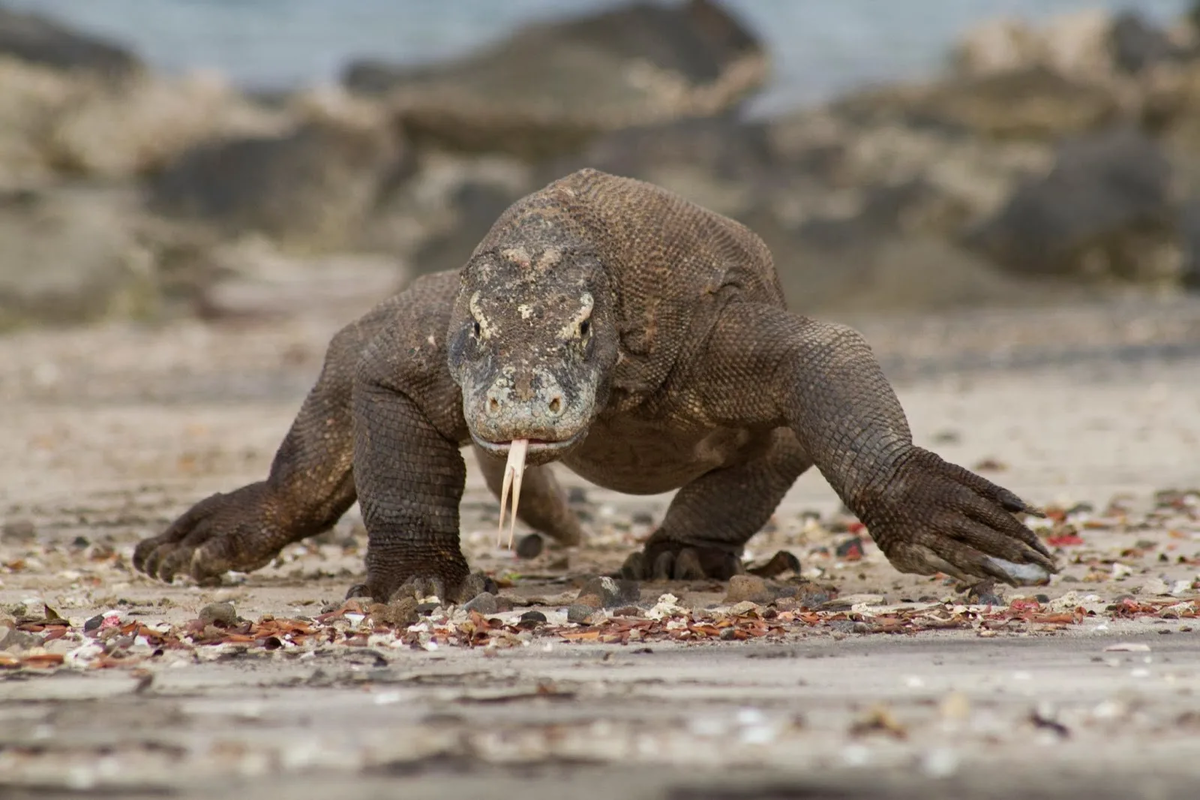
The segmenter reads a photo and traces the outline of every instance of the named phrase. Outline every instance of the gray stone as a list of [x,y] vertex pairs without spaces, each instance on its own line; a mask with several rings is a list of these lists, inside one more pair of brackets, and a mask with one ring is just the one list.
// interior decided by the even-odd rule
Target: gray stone
[[572,604],[567,611],[567,621],[571,623],[582,624],[588,624],[591,620],[592,616],[597,610],[587,605],[577,604]]
[[637,581],[616,579],[606,576],[602,577],[598,576],[590,579],[580,589],[576,602],[594,608],[614,608],[637,603],[640,599],[640,587]]
[[23,543],[32,541],[36,536],[36,529],[32,521],[21,519],[15,519],[11,520],[7,520],[0,529],[0,540],[11,542],[18,542]]
[[67,323],[92,321],[108,318],[145,318],[153,315],[161,302],[154,254],[140,235],[135,195],[128,191],[78,187],[0,195],[0,325],[0,330],[36,322]]
[[123,76],[140,69],[140,62],[133,53],[101,38],[77,32],[45,16],[0,8],[0,55],[58,69],[85,70],[113,77]]
[[1173,168],[1157,143],[1140,131],[1124,126],[1063,142],[1051,173],[1021,185],[1000,211],[968,233],[965,243],[1015,274],[1152,282],[1178,279],[1178,265],[1169,254],[1177,250],[1176,235],[1177,214],[1172,197]]
[[493,594],[489,592],[483,592],[472,599],[463,606],[463,610],[472,611],[485,615],[498,613],[499,609],[499,605],[497,597]]
[[148,182],[148,208],[171,218],[201,222],[232,235],[256,231],[290,247],[307,251],[328,251],[353,245],[385,189],[391,192],[411,174],[412,163],[402,142],[387,129],[315,120],[280,136],[250,136],[203,143],[183,153]]
[[448,63],[408,69],[375,60],[350,63],[343,77],[344,84],[358,92],[388,96],[407,134],[419,143],[432,142],[441,147],[470,151],[507,152],[531,159],[577,150],[596,133],[670,119],[715,115],[732,108],[760,87],[766,78],[766,55],[759,40],[726,10],[710,0],[691,0],[676,4],[634,3],[586,16],[532,25],[485,49]]
[[732,576],[729,580],[727,593],[723,602],[730,604],[735,604],[747,601],[758,604],[766,604],[775,599],[776,595],[766,580],[760,576],[744,574]]
[[239,620],[234,606],[227,602],[218,602],[206,605],[199,612],[198,619],[207,625],[217,625],[225,627],[236,625]]

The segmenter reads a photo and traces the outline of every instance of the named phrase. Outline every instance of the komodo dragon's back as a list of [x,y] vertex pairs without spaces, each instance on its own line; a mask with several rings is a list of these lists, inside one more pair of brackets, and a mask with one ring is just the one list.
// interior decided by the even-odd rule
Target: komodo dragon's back
[[510,244],[571,247],[580,240],[591,242],[610,276],[621,326],[621,342],[626,353],[638,361],[636,382],[651,386],[660,384],[686,346],[707,333],[724,302],[733,297],[785,307],[784,295],[768,248],[761,238],[742,224],[694,204],[653,184],[584,168],[554,182],[508,207],[476,249],[476,253]]

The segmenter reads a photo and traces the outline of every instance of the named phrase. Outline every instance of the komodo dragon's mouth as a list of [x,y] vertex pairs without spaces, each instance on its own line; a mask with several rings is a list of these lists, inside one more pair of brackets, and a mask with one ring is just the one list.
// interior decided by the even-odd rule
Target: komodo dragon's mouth
[[504,470],[502,487],[500,495],[500,513],[497,537],[498,545],[502,540],[508,500],[511,488],[512,504],[508,545],[511,549],[515,531],[515,524],[524,470],[528,452],[545,453],[566,450],[575,444],[584,435],[582,431],[567,439],[558,441],[550,441],[534,439],[515,439],[510,442],[492,442],[476,438],[476,443],[486,450],[496,455],[507,455],[507,462]]

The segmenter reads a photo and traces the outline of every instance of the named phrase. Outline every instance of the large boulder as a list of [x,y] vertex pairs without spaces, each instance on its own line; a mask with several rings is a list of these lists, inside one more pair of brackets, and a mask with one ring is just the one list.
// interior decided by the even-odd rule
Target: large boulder
[[18,12],[0,7],[0,57],[8,57],[56,69],[87,71],[115,78],[124,77],[140,69],[142,64],[132,52],[104,39],[75,31],[47,17],[38,14]]
[[194,221],[229,235],[260,233],[293,250],[326,251],[352,247],[383,194],[405,180],[412,168],[408,149],[388,125],[361,125],[313,119],[282,135],[239,137],[201,143],[183,154],[148,181],[148,208],[171,219]]
[[1063,142],[1050,173],[1023,183],[1001,209],[969,232],[964,243],[1015,274],[1154,282],[1179,280],[1180,263],[1177,236],[1177,189],[1173,181],[1173,168],[1157,143],[1132,127],[1123,126]]
[[1066,76],[1103,81],[1120,75],[1137,73],[1157,63],[1174,58],[1181,50],[1180,43],[1173,41],[1169,32],[1156,28],[1135,12],[1129,11],[1114,15],[1103,9],[1087,9],[1052,16],[1041,24],[1009,17],[1002,17],[986,20],[968,30],[952,48],[951,64],[961,73],[978,76],[1041,67]]
[[286,115],[252,102],[218,75],[197,73],[179,77],[145,76],[111,87],[94,87],[58,113],[44,143],[45,152],[58,171],[68,174],[118,178],[155,172],[186,149],[214,138],[281,132],[288,123]]
[[837,113],[863,122],[900,121],[907,125],[947,128],[992,139],[1019,139],[1050,140],[1103,127],[1118,117],[1123,110],[1119,96],[1108,86],[1085,79],[1065,75],[1040,64],[1029,67],[979,75],[953,76],[926,84],[885,85],[853,93],[834,103]]
[[760,87],[767,74],[767,58],[759,41],[714,0],[690,0],[681,4],[635,3],[591,16],[528,26],[504,41],[455,62],[410,70],[373,61],[350,64],[343,82],[353,90],[388,96],[408,134],[418,142],[431,141],[445,147],[470,151],[500,151],[533,158],[575,150],[596,133],[690,116],[711,116],[734,107]]
[[210,138],[280,132],[291,122],[288,111],[268,108],[248,99],[217,76],[197,74],[171,78],[140,73],[117,83],[94,75],[60,71],[12,59],[0,58],[0,191],[34,188],[66,179],[91,178],[127,178],[153,172],[182,151]]
[[697,203],[748,224],[766,240],[773,252],[791,303],[806,310],[861,307],[934,308],[1018,299],[1020,281],[1005,275],[983,257],[952,244],[964,227],[985,218],[1002,205],[1023,177],[1046,170],[1052,161],[1052,147],[1028,141],[992,142],[934,127],[913,127],[888,119],[868,124],[825,108],[800,112],[767,122],[740,120],[730,115],[641,126],[600,135],[578,154],[551,159],[525,170],[490,159],[458,159],[437,169],[425,169],[413,180],[409,203],[390,218],[423,221],[416,245],[405,249],[418,272],[460,267],[501,212],[519,196],[583,166],[654,182]]
[[78,85],[68,74],[10,59],[0,58],[0,192],[11,191],[51,182],[55,178],[56,168],[44,146],[59,114],[79,98]]

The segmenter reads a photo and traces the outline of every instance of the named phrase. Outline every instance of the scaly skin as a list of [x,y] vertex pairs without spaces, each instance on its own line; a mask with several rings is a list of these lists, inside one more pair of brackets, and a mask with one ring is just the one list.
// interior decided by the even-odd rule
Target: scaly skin
[[623,573],[638,579],[728,577],[741,571],[741,553],[799,475],[815,464],[898,569],[919,574],[945,573],[967,581],[994,579],[1017,585],[1044,583],[1057,569],[1048,551],[1014,513],[1037,513],[1010,492],[913,444],[904,413],[866,342],[851,329],[788,313],[768,250],[748,228],[648,184],[583,169],[519,201],[504,213],[461,271],[429,275],[337,334],[323,371],[281,447],[266,481],[201,501],[163,533],[138,545],[134,565],[167,581],[179,573],[210,581],[227,570],[252,570],[268,562],[284,545],[327,529],[358,498],[369,534],[366,592],[377,599],[430,594],[462,602],[487,584],[471,574],[459,545],[459,507],[466,472],[460,449],[472,444],[494,492],[511,440],[531,440],[520,520],[565,544],[577,543],[581,532],[552,476],[542,465],[556,460],[596,484],[630,494],[679,490],[657,532],[626,562]]

